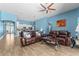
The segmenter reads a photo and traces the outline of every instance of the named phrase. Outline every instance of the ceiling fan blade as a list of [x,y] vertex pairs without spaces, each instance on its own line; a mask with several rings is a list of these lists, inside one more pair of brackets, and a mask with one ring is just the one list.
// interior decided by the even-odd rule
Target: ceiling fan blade
[[48,7],[48,8],[52,6],[54,3],[51,3]]
[[45,10],[46,8],[43,4],[40,4]]
[[46,10],[46,15],[48,12],[48,10]]
[[57,9],[50,8],[47,10],[55,10]]
[[45,11],[45,9],[43,10],[39,10],[41,11]]

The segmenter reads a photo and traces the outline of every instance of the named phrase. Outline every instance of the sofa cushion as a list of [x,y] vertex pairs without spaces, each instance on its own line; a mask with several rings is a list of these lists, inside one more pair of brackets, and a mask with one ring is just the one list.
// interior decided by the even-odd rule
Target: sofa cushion
[[31,38],[30,32],[24,32],[24,38]]
[[31,33],[31,37],[35,37],[36,36],[36,32],[34,31],[29,32]]

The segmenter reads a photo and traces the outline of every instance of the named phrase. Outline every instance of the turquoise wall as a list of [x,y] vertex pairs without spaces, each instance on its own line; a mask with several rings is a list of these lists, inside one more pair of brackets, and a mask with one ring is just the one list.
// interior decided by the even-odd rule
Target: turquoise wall
[[46,33],[48,31],[48,27],[47,22],[48,18],[46,17],[44,18],[38,19],[35,24],[36,30],[41,30],[41,27]]
[[[3,33],[3,28],[4,30],[3,25],[3,21],[10,21],[15,23],[15,24],[16,25],[16,22],[17,18],[15,14],[14,16],[13,14],[1,11],[0,14],[0,35],[1,33],[0,37]],[[16,30],[16,26],[15,26],[15,32]]]
[[2,10],[1,15],[1,20],[4,20],[16,22],[17,18],[16,15],[12,14],[13,13],[3,12]]
[[33,22],[26,19],[18,19],[17,22],[21,23],[19,24],[24,24],[33,25]]
[[[37,22],[36,27],[38,29],[42,27],[47,33],[48,28],[47,30],[48,26],[48,22],[50,22],[52,25],[52,30],[67,30],[72,33],[70,34],[73,36],[75,36],[75,32],[76,34],[75,30],[77,25],[77,21],[79,16],[79,8],[76,9],[72,10],[58,15],[48,18],[44,17],[46,18],[38,19],[40,20],[36,21],[36,24]],[[57,27],[56,25],[56,21],[61,19],[66,19],[66,27]]]
[[3,31],[3,24],[1,20],[0,22],[0,37],[2,35]]

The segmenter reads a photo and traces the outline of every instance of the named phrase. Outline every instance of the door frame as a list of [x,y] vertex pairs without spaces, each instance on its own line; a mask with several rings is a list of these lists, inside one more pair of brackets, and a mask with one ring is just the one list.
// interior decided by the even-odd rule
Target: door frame
[[15,22],[6,20],[3,21],[3,28],[5,33],[6,29],[6,23],[9,23],[7,22],[13,23],[14,27],[14,32],[15,30]]

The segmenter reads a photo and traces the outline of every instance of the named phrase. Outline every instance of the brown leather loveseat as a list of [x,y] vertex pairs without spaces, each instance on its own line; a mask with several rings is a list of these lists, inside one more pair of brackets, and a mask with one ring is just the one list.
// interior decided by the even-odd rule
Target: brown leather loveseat
[[[50,31],[49,35],[52,35],[50,36],[55,37],[55,40],[58,40],[59,44],[63,45],[68,46],[71,44],[71,37],[70,39],[71,35],[70,32],[62,30],[58,31],[54,30],[56,31]],[[52,38],[52,40],[53,40],[53,39]]]
[[37,42],[41,41],[41,37],[40,36],[36,36],[36,32],[34,31],[26,31],[29,32],[31,37],[29,38],[24,37],[23,33],[20,33],[20,38],[21,36],[20,40],[21,46],[24,46],[32,44],[36,42]]

